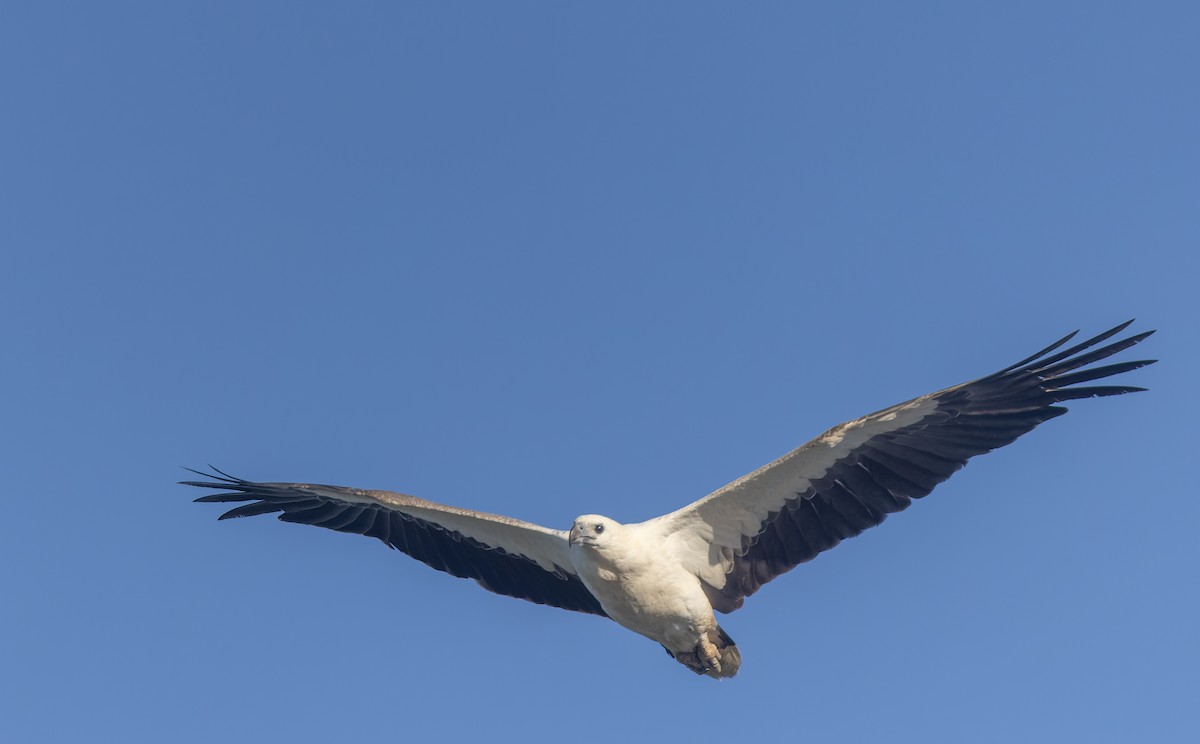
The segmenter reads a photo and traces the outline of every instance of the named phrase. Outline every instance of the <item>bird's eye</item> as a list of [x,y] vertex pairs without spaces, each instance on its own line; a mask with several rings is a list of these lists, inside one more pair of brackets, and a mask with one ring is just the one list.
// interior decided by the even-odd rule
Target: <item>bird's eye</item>
[[604,531],[604,525],[602,524],[597,524],[595,527],[595,531],[598,535]]

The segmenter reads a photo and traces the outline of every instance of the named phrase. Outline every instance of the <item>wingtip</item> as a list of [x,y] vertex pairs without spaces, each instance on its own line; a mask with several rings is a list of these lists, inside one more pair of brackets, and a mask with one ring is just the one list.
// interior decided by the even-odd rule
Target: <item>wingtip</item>
[[[193,474],[203,477],[208,477],[208,474],[187,466],[179,466],[184,470]],[[192,485],[195,483],[191,481],[181,481],[177,484],[184,485]]]
[[231,475],[211,464],[206,464],[211,472],[205,472],[186,466],[179,466],[183,469],[203,478],[208,479],[208,482],[182,481],[178,484],[184,485],[203,486],[207,485],[212,486],[211,481],[218,481],[230,484],[247,483],[244,480]]
[[231,481],[238,482],[242,482],[242,479],[238,478],[227,473],[218,468],[212,464],[208,464],[208,467],[214,472],[221,476],[221,477]]
[[[1120,324],[1107,333],[1111,336],[1121,332],[1122,332],[1136,321],[1136,317]],[[1131,337],[1141,341],[1157,332],[1155,328],[1138,333]]]

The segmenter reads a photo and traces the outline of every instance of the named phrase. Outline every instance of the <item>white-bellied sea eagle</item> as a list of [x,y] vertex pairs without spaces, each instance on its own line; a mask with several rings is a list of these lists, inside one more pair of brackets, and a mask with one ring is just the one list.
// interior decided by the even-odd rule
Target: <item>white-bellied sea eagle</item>
[[714,618],[714,612],[731,613],[765,583],[909,506],[976,456],[1010,443],[1043,422],[1067,412],[1059,403],[1075,399],[1115,395],[1142,390],[1136,387],[1079,385],[1149,365],[1152,359],[1088,366],[1143,341],[1153,330],[1093,348],[1128,327],[1129,322],[1054,354],[1076,334],[1071,334],[1030,357],[986,377],[935,392],[840,425],[778,459],[679,510],[637,524],[624,524],[600,515],[580,515],[566,532],[514,519],[440,504],[399,493],[312,484],[251,482],[216,472],[184,484],[223,491],[195,499],[201,502],[250,502],[225,512],[220,519],[280,512],[278,519],[374,537],[436,569],[474,580],[490,591],[556,607],[604,616],[663,645],[671,656],[695,672],[715,678],[735,676],[741,663],[740,651]]

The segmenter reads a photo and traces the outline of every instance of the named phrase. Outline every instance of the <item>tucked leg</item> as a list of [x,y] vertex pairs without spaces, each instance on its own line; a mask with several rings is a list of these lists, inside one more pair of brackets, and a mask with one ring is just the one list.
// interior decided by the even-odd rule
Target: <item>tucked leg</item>
[[696,653],[699,660],[706,668],[706,672],[710,670],[719,676],[721,671],[720,653],[714,644],[709,640],[707,634],[700,637],[696,649]]

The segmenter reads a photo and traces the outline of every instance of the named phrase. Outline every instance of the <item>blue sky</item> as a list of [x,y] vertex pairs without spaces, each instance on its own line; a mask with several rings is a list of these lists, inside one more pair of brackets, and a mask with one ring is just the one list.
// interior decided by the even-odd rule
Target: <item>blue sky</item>
[[[459,735],[606,742],[627,726],[691,737],[874,741],[1194,741],[1200,619],[1194,480],[1200,207],[1200,14],[1192,3],[644,4],[462,3],[28,3],[0,9],[0,339],[4,353],[0,470],[7,486],[0,542],[0,738],[13,741],[323,741]],[[746,657],[740,677],[720,683],[692,676],[652,643],[605,621],[496,597],[364,539],[258,518],[217,524],[218,508],[191,504],[180,467],[211,463],[242,477],[388,488],[563,528],[588,511],[630,522],[673,511],[839,422],[1004,367],[1070,330],[1099,331],[1133,316],[1160,332],[1130,356],[1164,360],[1129,377],[1152,392],[1073,404],[1071,414],[972,464],[912,509],[774,582],[722,622]]]

